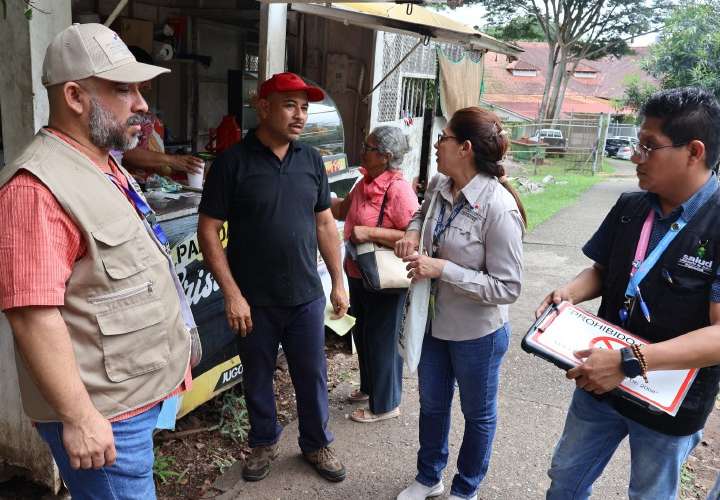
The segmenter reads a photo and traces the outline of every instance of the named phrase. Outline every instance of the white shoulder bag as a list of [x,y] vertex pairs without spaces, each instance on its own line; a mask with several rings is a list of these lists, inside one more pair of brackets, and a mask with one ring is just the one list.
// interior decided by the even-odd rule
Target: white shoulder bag
[[[404,313],[401,323],[398,344],[399,353],[405,361],[411,373],[416,372],[420,359],[424,337],[426,329],[429,309],[431,286],[431,279],[424,279],[410,284],[404,307]],[[420,237],[419,249],[422,253],[425,233],[429,221],[433,216],[438,192],[434,191],[423,222]]]

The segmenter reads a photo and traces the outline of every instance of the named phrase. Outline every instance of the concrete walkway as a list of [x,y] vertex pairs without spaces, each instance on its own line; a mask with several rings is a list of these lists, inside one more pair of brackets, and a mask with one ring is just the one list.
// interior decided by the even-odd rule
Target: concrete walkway
[[[583,195],[576,204],[563,210],[525,237],[525,278],[522,296],[511,309],[511,324],[514,330],[509,351],[503,364],[499,402],[499,422],[490,469],[479,491],[479,498],[510,500],[543,498],[549,481],[546,475],[553,447],[560,435],[573,386],[555,366],[522,352],[519,342],[532,320],[532,313],[540,300],[552,288],[568,280],[590,263],[579,251],[621,193],[636,188],[633,164],[617,161],[618,175],[595,186]],[[415,476],[419,408],[416,377],[407,375],[405,381],[401,418],[374,424],[358,424],[346,419],[354,407],[343,402],[352,387],[348,384],[337,388],[331,395],[331,428],[337,438],[334,447],[347,466],[348,476],[344,483],[334,484],[323,481],[300,457],[297,445],[297,424],[288,425],[281,440],[281,454],[267,479],[257,483],[247,483],[240,479],[240,463],[222,478],[227,490],[219,499],[393,499]],[[623,444],[596,485],[594,499],[625,498],[629,474],[629,455],[626,444]],[[463,431],[463,420],[456,394],[450,443],[451,456],[444,483],[449,488]],[[585,304],[592,311],[598,304]]]

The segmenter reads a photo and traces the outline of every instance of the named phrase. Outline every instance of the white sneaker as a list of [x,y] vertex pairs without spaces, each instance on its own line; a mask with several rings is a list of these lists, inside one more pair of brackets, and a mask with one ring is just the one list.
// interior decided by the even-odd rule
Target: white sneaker
[[404,490],[397,496],[397,500],[425,500],[426,498],[439,496],[444,492],[444,486],[441,480],[436,485],[429,487],[425,486],[415,480],[411,485]]
[[448,500],[477,500],[478,498],[477,494],[476,494],[473,496],[466,499],[462,497],[457,496],[453,494],[451,494],[448,498]]

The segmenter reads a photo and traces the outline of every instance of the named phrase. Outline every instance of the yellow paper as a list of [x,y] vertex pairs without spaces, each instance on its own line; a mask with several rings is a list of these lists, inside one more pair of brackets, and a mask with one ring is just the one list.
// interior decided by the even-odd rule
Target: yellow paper
[[324,324],[340,336],[344,336],[355,324],[356,318],[347,314],[338,319],[335,313],[331,303],[328,302],[325,309]]

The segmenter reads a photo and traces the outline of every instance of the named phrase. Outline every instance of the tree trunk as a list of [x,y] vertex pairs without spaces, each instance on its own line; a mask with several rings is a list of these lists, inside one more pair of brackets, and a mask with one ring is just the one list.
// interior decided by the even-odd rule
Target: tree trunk
[[544,119],[553,118],[555,109],[558,105],[558,99],[561,87],[566,75],[567,61],[565,55],[565,51],[561,48],[560,60],[557,66],[551,89],[551,94],[548,102]]
[[565,73],[561,86],[559,94],[555,104],[555,108],[553,109],[551,114],[553,121],[557,120],[560,116],[562,107],[564,100],[565,95],[570,79],[574,73],[580,61],[576,60],[575,62],[571,63],[570,71]]
[[538,119],[543,120],[547,115],[550,90],[555,74],[557,63],[557,44],[554,42],[548,42],[548,59],[545,74],[545,85],[543,91],[543,95],[540,107],[538,113]]

